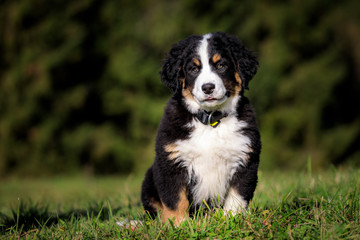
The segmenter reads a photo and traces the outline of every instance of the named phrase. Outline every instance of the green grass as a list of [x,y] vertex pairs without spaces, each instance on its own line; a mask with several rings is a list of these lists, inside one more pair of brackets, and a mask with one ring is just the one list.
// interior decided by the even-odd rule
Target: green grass
[[[337,170],[332,169],[318,173],[311,173],[311,167],[307,173],[287,172],[260,172],[259,184],[247,214],[225,217],[221,210],[213,211],[207,214],[199,214],[192,219],[188,219],[182,223],[180,227],[175,227],[172,223],[162,224],[157,220],[144,219],[139,197],[142,176],[137,177],[117,178],[112,177],[104,178],[59,178],[44,180],[10,180],[2,181],[0,187],[0,239],[31,239],[35,238],[46,239],[104,239],[108,238],[133,239],[266,239],[270,238],[279,239],[360,239],[360,169]],[[127,218],[144,220],[144,224],[134,229],[119,228],[115,222]]]

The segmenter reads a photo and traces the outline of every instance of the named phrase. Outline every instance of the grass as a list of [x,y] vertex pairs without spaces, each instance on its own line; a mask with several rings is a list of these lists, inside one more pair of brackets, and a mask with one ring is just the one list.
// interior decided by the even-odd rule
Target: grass
[[[332,169],[314,174],[309,167],[307,173],[285,172],[260,172],[259,184],[247,214],[225,217],[221,210],[216,210],[206,214],[199,214],[192,219],[188,219],[182,223],[180,227],[174,227],[171,221],[166,224],[161,224],[159,220],[143,219],[143,212],[139,199],[142,176],[132,176],[125,178],[110,177],[106,178],[58,178],[46,180],[10,180],[2,181],[0,188],[0,239],[31,239],[35,238],[46,239],[105,239],[109,238],[132,239],[262,239],[360,239],[360,169]],[[120,228],[116,225],[116,221],[127,219],[142,219],[144,224],[132,229]]]

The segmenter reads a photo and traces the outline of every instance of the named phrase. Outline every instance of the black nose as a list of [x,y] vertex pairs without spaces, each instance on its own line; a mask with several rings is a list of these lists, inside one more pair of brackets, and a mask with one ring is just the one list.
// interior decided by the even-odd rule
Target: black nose
[[211,83],[205,83],[207,84],[203,84],[202,87],[202,91],[206,94],[210,94],[214,91],[215,87],[215,84]]

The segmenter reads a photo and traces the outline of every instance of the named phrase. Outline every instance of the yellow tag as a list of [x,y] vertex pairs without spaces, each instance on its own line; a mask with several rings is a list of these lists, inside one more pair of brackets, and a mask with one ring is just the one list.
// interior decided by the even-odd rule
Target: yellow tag
[[213,126],[212,127],[218,124],[218,122],[215,122],[209,125]]

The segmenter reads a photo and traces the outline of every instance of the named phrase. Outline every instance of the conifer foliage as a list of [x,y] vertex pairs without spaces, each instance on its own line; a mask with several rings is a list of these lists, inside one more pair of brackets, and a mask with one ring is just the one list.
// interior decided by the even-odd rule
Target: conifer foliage
[[310,157],[315,167],[353,162],[359,162],[360,122],[359,99],[360,89],[360,21],[357,10],[360,6],[358,1],[347,0],[338,2],[304,0],[300,1],[237,1],[227,0],[210,2],[201,0],[169,1],[165,0],[133,1],[88,0],[68,1],[22,0],[18,1],[4,0],[0,5],[0,176],[16,173],[30,175],[76,172],[80,170],[96,174],[127,173],[151,162],[154,135],[162,114],[164,105],[170,93],[161,83],[158,73],[165,52],[169,50],[171,44],[191,34],[202,34],[215,31],[224,31],[240,37],[249,48],[255,50],[259,58],[260,68],[247,93],[256,109],[263,140],[262,167],[303,167]]

